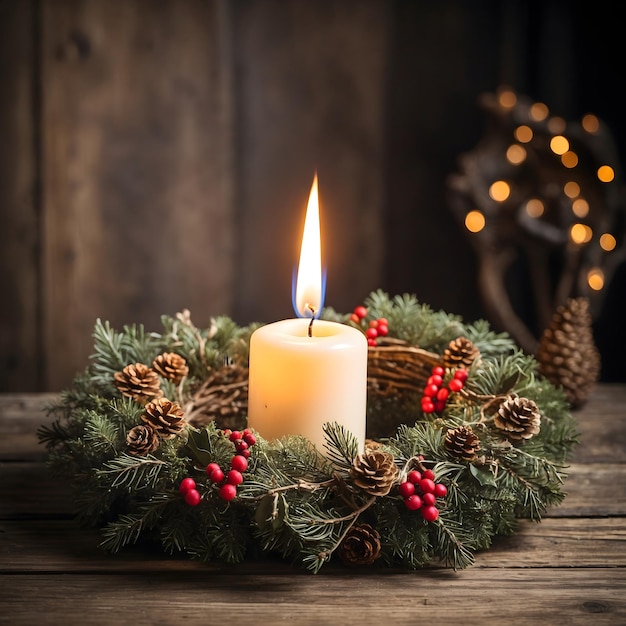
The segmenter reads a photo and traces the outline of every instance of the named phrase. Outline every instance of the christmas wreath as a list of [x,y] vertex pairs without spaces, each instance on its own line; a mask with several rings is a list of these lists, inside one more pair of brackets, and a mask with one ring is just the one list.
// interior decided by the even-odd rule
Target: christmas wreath
[[361,451],[353,435],[337,423],[325,423],[323,452],[298,435],[271,441],[246,426],[248,341],[257,324],[240,328],[229,316],[215,317],[204,330],[193,325],[188,311],[162,318],[162,332],[146,332],[142,326],[125,326],[120,333],[99,320],[94,327],[94,353],[88,367],[48,410],[54,419],[37,431],[52,470],[73,483],[78,518],[103,530],[102,548],[115,552],[141,539],[158,540],[167,553],[183,552],[194,558],[235,563],[274,554],[317,572],[332,559],[351,565],[398,566],[416,569],[432,561],[457,569],[472,565],[476,551],[487,549],[496,535],[514,534],[519,518],[540,521],[547,508],[562,503],[568,457],[579,437],[563,390],[540,374],[536,358],[522,352],[506,333],[495,333],[484,319],[468,325],[460,317],[432,309],[410,294],[392,297],[379,290],[348,315],[325,309],[324,318],[358,327],[369,337],[367,443]]

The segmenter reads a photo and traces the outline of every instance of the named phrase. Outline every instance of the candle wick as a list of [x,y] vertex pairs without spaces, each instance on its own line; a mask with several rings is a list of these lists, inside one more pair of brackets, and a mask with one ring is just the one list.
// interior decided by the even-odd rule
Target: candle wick
[[316,308],[312,305],[308,303],[307,302],[306,306],[309,310],[311,312],[312,316],[310,323],[308,327],[308,336],[312,338],[312,331],[313,323],[315,318]]

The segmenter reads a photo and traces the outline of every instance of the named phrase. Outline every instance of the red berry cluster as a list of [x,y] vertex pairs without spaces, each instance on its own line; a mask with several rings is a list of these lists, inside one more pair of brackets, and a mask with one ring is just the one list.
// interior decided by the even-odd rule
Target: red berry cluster
[[444,484],[435,482],[435,475],[432,470],[427,469],[422,472],[415,470],[408,472],[405,481],[399,484],[398,489],[399,493],[403,497],[406,508],[413,511],[420,510],[422,516],[426,521],[431,522],[435,521],[439,515],[439,511],[435,505],[437,498],[445,497],[447,493],[447,489]]
[[[385,318],[380,318],[375,320],[371,320],[366,327],[365,334],[367,338],[368,346],[377,346],[377,338],[387,336],[389,332],[388,320]],[[367,316],[368,312],[367,308],[361,305],[358,305],[350,316],[351,321],[361,326],[365,325],[364,321]]]
[[443,379],[445,372],[443,367],[437,366],[432,369],[431,374],[426,383],[421,401],[421,408],[424,413],[442,412],[451,392],[458,392],[464,387],[468,374],[466,370],[461,368],[454,371],[452,379],[449,380],[446,386],[443,385]]
[[[214,462],[209,463],[206,468],[206,473],[212,483],[220,485],[218,495],[225,501],[231,501],[237,494],[237,486],[243,482],[243,473],[247,470],[250,453],[249,448],[256,443],[256,438],[250,429],[246,429],[241,432],[226,430],[222,432],[235,444],[236,454],[231,458],[230,470],[225,474],[219,464]],[[191,506],[195,506],[199,504],[201,496],[196,487],[195,481],[189,477],[182,480],[179,489],[186,503]]]

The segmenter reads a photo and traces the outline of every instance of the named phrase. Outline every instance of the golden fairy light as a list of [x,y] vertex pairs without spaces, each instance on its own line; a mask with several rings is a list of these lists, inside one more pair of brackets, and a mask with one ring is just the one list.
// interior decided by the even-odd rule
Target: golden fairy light
[[597,133],[600,125],[598,117],[592,114],[585,114],[582,119],[582,126],[585,131],[591,134]]
[[526,158],[527,154],[526,149],[522,146],[518,144],[512,144],[507,150],[506,157],[509,162],[514,165],[518,165],[522,163]]
[[578,164],[578,155],[574,152],[570,150],[565,153],[561,156],[561,161],[564,166],[569,169],[576,167]]
[[583,198],[576,198],[572,203],[572,211],[576,217],[581,218],[585,218],[589,213],[590,208],[588,202]]
[[493,182],[489,189],[489,194],[492,199],[498,202],[503,202],[509,198],[511,190],[510,186],[507,182],[502,180]]
[[532,199],[528,200],[525,206],[525,210],[528,216],[532,218],[538,218],[542,216],[545,210],[544,204],[541,200],[537,198]]
[[551,138],[550,147],[553,152],[558,155],[562,155],[566,153],[569,149],[569,142],[565,136],[561,135],[557,135]]
[[563,189],[565,194],[568,198],[573,199],[580,195],[580,185],[575,181],[569,181],[565,184]]
[[551,133],[556,134],[560,134],[564,132],[566,128],[566,123],[564,119],[560,117],[552,117],[548,122],[548,129]]
[[576,223],[571,226],[570,231],[570,238],[574,244],[581,245],[588,243],[591,240],[593,233],[592,229],[587,225],[580,223]]
[[504,89],[498,93],[498,101],[501,106],[506,109],[512,109],[516,105],[517,101],[517,96],[512,90],[508,89]]
[[482,212],[477,210],[472,211],[468,212],[465,218],[465,225],[468,230],[473,233],[476,233],[482,230],[485,226],[486,221],[484,216]]
[[610,233],[603,233],[599,240],[600,246],[604,251],[609,252],[615,249],[617,242],[615,237]]
[[520,125],[515,129],[514,133],[515,139],[521,143],[529,143],[533,138],[533,132],[529,125]]
[[591,269],[587,274],[587,282],[590,288],[595,291],[599,291],[603,289],[605,280],[604,278],[604,274],[601,269],[596,267]]
[[600,181],[605,183],[614,181],[615,173],[612,167],[608,165],[603,165],[598,168],[597,172],[597,176]]
[[549,114],[549,110],[546,104],[539,102],[533,104],[530,108],[529,113],[529,117],[535,121],[539,122],[545,120]]

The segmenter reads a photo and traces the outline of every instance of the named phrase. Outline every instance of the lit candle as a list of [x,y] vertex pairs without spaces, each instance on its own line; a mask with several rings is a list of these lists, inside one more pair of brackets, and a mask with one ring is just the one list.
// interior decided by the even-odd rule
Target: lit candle
[[268,440],[277,439],[287,435],[300,435],[306,437],[322,452],[324,440],[323,425],[328,422],[336,422],[342,425],[357,438],[361,451],[364,446],[366,425],[367,363],[367,342],[363,333],[346,325],[318,319],[323,303],[323,293],[317,176],[315,176],[308,203],[295,291],[294,307],[299,318],[280,321],[260,327],[252,334],[250,342],[248,415],[248,424]]

